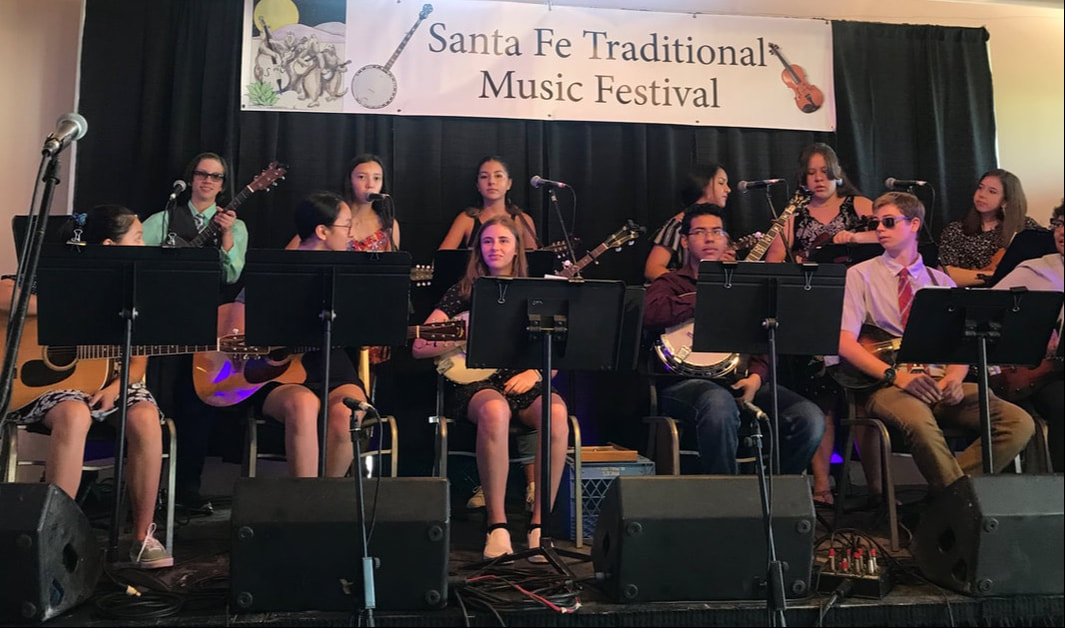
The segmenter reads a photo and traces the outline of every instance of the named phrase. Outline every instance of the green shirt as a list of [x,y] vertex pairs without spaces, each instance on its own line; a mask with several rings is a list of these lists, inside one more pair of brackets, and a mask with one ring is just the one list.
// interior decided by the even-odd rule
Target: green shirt
[[[225,251],[220,248],[224,283],[233,284],[238,280],[244,267],[248,241],[247,226],[238,217],[231,228],[234,243],[230,251]],[[143,224],[144,230],[143,239],[145,244],[151,246],[158,246],[166,241],[169,229],[168,221],[169,217],[168,212],[160,211],[146,218]],[[187,209],[194,218],[198,213],[203,219],[205,225],[218,212],[217,204],[212,204],[201,213],[197,211],[190,201],[187,205]]]

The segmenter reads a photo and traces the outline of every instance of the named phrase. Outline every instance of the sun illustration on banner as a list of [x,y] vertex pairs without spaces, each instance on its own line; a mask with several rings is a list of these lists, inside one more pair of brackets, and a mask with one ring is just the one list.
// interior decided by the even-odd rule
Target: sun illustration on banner
[[345,0],[258,0],[252,12],[252,39],[246,43],[246,54],[250,55],[245,78],[246,91],[244,106],[292,109],[322,109],[340,111],[347,89],[344,75],[352,61],[339,59],[345,50]]
[[261,0],[254,10],[253,18],[255,24],[261,24],[260,20],[265,21],[267,27],[275,31],[284,26],[298,23],[300,15],[298,7],[290,0]]

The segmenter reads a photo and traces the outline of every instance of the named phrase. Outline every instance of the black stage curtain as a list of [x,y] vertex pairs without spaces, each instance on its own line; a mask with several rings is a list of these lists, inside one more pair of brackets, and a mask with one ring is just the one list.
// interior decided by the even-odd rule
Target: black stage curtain
[[[252,247],[281,247],[294,233],[291,210],[300,197],[319,189],[340,190],[348,161],[358,153],[373,152],[384,158],[387,192],[393,195],[402,229],[402,248],[411,252],[416,262],[428,262],[454,216],[474,199],[476,162],[484,155],[499,154],[510,163],[515,201],[533,215],[543,242],[557,241],[563,234],[545,193],[526,185],[531,174],[566,181],[578,192],[576,207],[568,193],[560,192],[560,215],[589,250],[631,218],[652,231],[679,209],[678,182],[692,163],[724,163],[732,181],[786,176],[794,189],[798,153],[812,141],[826,141],[837,149],[848,173],[870,198],[882,192],[884,177],[929,179],[940,192],[930,213],[933,234],[965,212],[978,175],[996,165],[992,87],[985,29],[847,22],[832,23],[838,129],[835,133],[609,122],[574,122],[349,114],[241,112],[239,93],[243,0],[87,0],[81,64],[80,112],[89,120],[89,134],[79,142],[74,205],[80,210],[101,202],[123,202],[145,217],[163,207],[171,184],[194,154],[207,149],[219,152],[233,160],[233,185],[244,186],[272,159],[289,164],[289,176],[274,192],[252,196],[239,213],[249,226]],[[571,401],[583,419],[590,416],[588,442],[627,441],[615,432],[618,412],[632,413],[633,400],[597,394],[598,385],[576,385]],[[766,229],[772,215],[764,193],[734,194],[729,202],[729,229],[735,236]],[[641,283],[647,239],[618,253],[607,253],[584,276]],[[787,202],[783,189],[772,192],[778,212]],[[413,317],[421,318],[432,304],[422,304]],[[933,200],[927,190],[917,190],[928,205]]]

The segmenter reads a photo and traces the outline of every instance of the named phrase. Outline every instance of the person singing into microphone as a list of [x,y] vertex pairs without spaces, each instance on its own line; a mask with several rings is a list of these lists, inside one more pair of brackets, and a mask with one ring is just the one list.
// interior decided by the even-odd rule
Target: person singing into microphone
[[438,250],[448,250],[462,248],[476,248],[477,234],[484,223],[497,216],[508,215],[520,226],[525,248],[530,250],[538,248],[535,226],[530,216],[514,203],[509,194],[513,183],[509,171],[509,167],[502,157],[493,155],[484,157],[477,166],[476,198],[470,206],[456,217],[440,245]]
[[872,216],[872,202],[860,192],[847,176],[834,149],[825,143],[814,143],[804,149],[799,157],[798,188],[805,193],[798,193],[793,201],[797,204],[793,218],[788,221],[778,238],[772,244],[766,255],[766,262],[780,262],[787,258],[785,243],[789,243],[797,262],[809,258],[817,247],[823,244],[877,243],[876,234],[863,228],[863,222]]
[[[467,419],[477,425],[476,445],[477,465],[483,489],[488,527],[483,555],[484,559],[493,559],[513,552],[505,511],[505,491],[508,473],[508,436],[511,423],[515,418],[530,430],[539,430],[541,420],[541,383],[543,375],[537,370],[500,369],[486,379],[462,385],[447,383],[445,391],[445,412],[456,420]],[[485,276],[527,277],[527,265],[520,228],[509,215],[498,215],[484,222],[479,231],[479,241],[472,251],[465,276],[448,290],[425,323],[446,321],[470,308],[472,285],[477,278]],[[551,428],[551,502],[555,499],[564,468],[568,437],[567,408],[561,396],[553,392],[550,411]],[[541,484],[537,482],[527,539],[529,548],[539,547],[541,535]],[[449,344],[416,339],[411,347],[414,358],[436,357],[454,349]],[[540,448],[536,447],[535,467],[538,475],[541,462]],[[530,556],[531,562],[546,562],[544,556]]]
[[[732,391],[716,381],[693,377],[660,377],[658,395],[660,412],[692,427],[696,434],[702,472],[709,474],[738,474],[737,449],[739,445],[740,415],[732,390],[745,402],[752,402],[770,412],[772,391],[768,384],[769,365],[766,355],[752,355],[749,362],[749,371],[731,385]],[[688,253],[684,267],[659,276],[646,290],[643,326],[655,338],[666,328],[681,324],[694,318],[699,263],[704,260],[716,261],[730,259],[728,235],[725,231],[721,207],[711,204],[696,204],[686,209],[681,225],[681,244]],[[817,405],[778,384],[780,471],[786,474],[798,474],[805,470],[822,438],[824,417]]]
[[[322,381],[322,356],[320,350],[303,354],[302,363],[307,372],[304,384],[267,383],[249,399],[264,415],[282,423],[285,428],[285,447],[288,467],[292,477],[316,477],[319,455],[318,424]],[[326,473],[327,477],[343,477],[352,465],[354,454],[350,431],[350,411],[343,403],[345,397],[367,402],[364,384],[359,377],[355,366],[343,348],[332,348],[330,352],[329,387],[327,428]],[[318,192],[310,195],[298,204],[294,212],[300,250],[315,251],[348,251],[351,247],[353,222],[351,209],[341,197],[332,192]],[[244,312],[244,294],[242,290],[231,313],[230,327],[243,330]]]
[[[653,244],[645,263],[644,275],[647,282],[652,282],[658,277],[670,271],[684,266],[686,258],[686,249],[682,245],[681,227],[684,214],[683,209],[665,222],[651,237]],[[723,166],[718,164],[695,165],[681,185],[680,196],[682,207],[687,208],[695,204],[709,203],[723,208],[731,190],[728,183],[728,175]]]
[[959,286],[985,286],[987,279],[994,275],[999,261],[1016,233],[1024,229],[1043,229],[1040,225],[1027,216],[1027,203],[1025,194],[1019,178],[1011,172],[1001,169],[993,169],[982,175],[975,191],[971,208],[962,220],[949,223],[940,234],[939,249],[939,260],[945,270]]

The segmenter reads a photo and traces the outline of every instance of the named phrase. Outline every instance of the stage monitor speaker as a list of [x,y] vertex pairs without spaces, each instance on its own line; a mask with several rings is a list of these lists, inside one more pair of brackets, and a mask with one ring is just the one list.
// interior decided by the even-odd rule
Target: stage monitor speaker
[[[245,478],[236,483],[231,514],[232,541],[230,571],[232,602],[239,612],[320,610],[325,611],[354,611],[363,606],[362,541],[354,480],[350,478]],[[364,479],[366,512],[369,534],[369,554],[378,566],[374,573],[376,608],[384,610],[413,610],[438,608],[446,604],[449,545],[449,498],[446,478],[407,478]]]
[[921,571],[929,580],[949,589],[975,596],[996,596],[1018,594],[1062,594],[1065,590],[1063,571],[1063,514],[1065,510],[1065,482],[1062,475],[1002,475],[963,477],[949,486],[929,504],[923,512],[915,534],[911,551]]
[[[624,603],[687,600],[764,599],[768,561],[758,478],[753,476],[618,476],[605,494],[597,522],[592,551],[596,577],[614,600]],[[805,476],[778,476],[773,479],[773,533],[778,560],[784,563],[784,589],[788,597],[805,596],[810,590],[815,515],[810,489]]]
[[52,484],[5,483],[0,485],[0,579],[0,621],[43,622],[81,604],[93,594],[103,566],[103,557],[88,519],[75,502],[65,493]]

